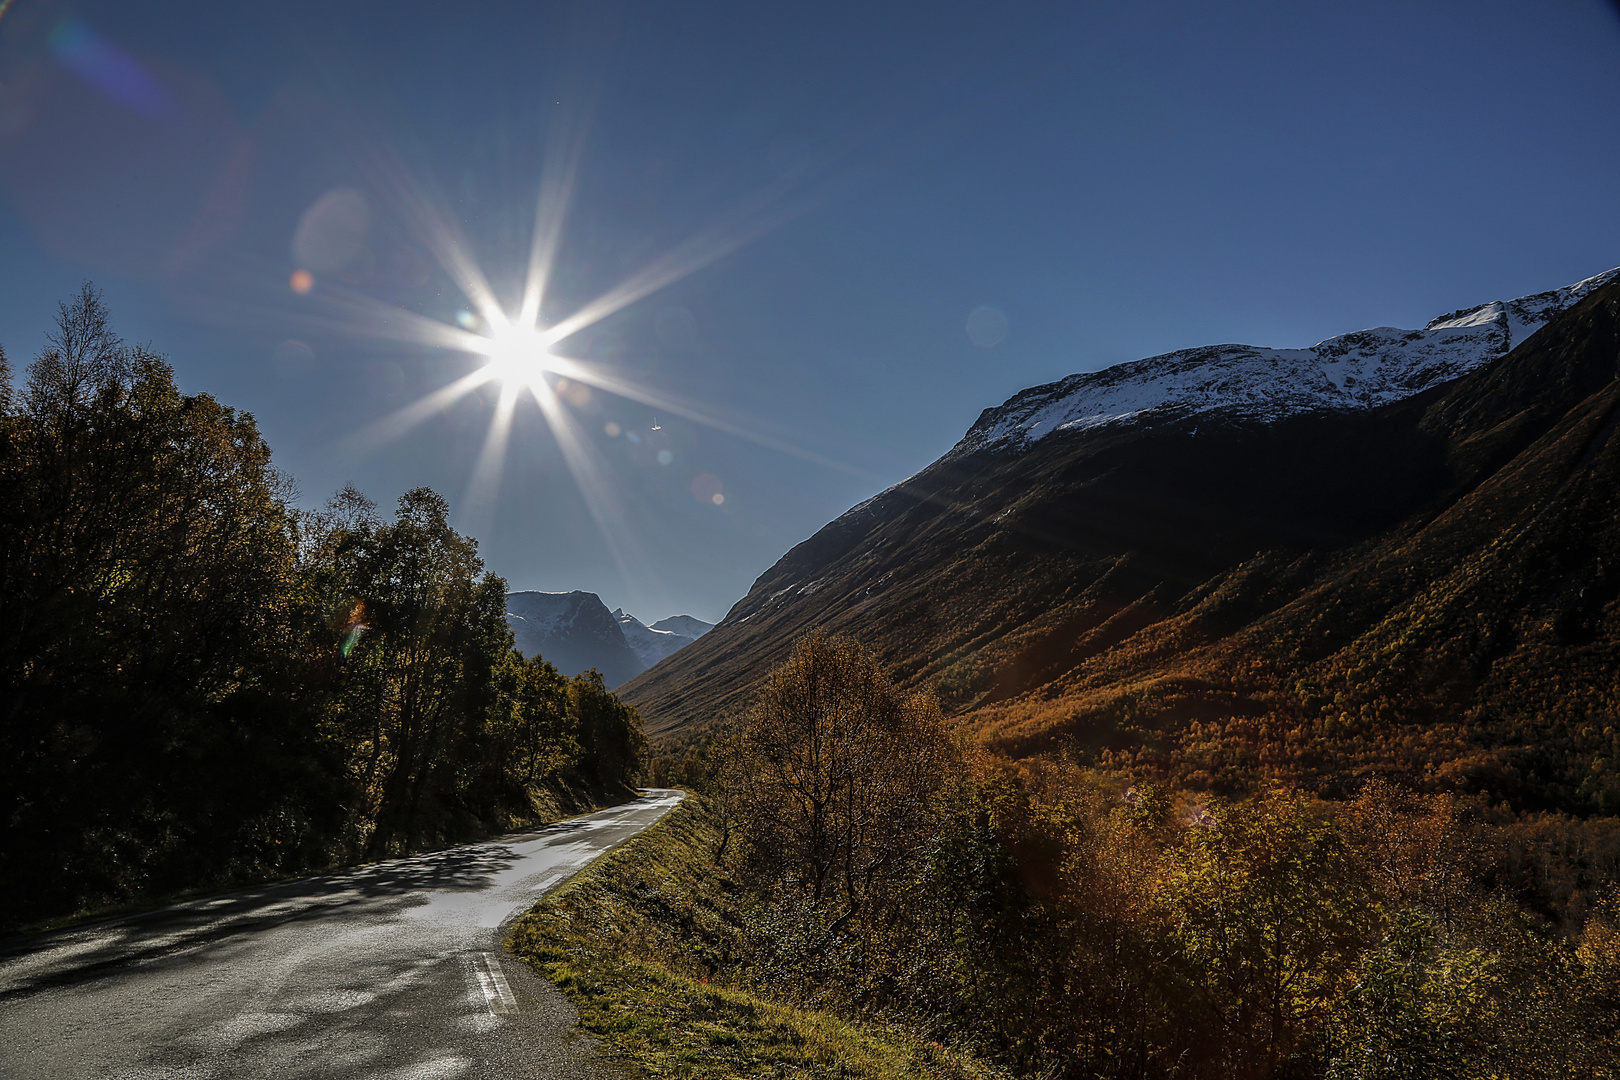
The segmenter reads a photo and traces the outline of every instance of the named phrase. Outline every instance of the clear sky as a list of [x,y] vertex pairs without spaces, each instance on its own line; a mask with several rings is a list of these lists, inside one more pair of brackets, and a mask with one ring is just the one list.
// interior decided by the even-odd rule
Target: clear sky
[[[851,505],[919,469],[948,449],[980,412],[1025,386],[1176,348],[1222,341],[1294,347],[1369,325],[1420,326],[1437,313],[1569,283],[1620,263],[1620,18],[1607,3],[820,3],[385,3],[0,0],[0,341],[17,367],[37,353],[56,304],[93,279],[124,336],[167,354],[183,386],[252,412],[309,506],[351,481],[386,507],[410,486],[434,486],[512,589],[589,590],[649,621],[682,611],[715,621],[778,556]],[[552,343],[520,329],[538,216],[547,275],[537,324],[580,329]],[[506,377],[399,412],[483,368],[493,333]]]

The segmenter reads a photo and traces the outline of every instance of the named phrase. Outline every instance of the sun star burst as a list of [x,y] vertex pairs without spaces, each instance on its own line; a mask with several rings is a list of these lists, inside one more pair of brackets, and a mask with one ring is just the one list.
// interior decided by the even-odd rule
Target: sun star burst
[[571,313],[542,326],[541,312],[571,198],[583,143],[580,130],[561,140],[544,168],[526,277],[515,315],[504,309],[456,223],[392,159],[374,175],[379,189],[389,193],[415,235],[455,284],[472,310],[454,326],[340,287],[322,290],[322,300],[349,330],[380,338],[434,345],[484,358],[483,365],[364,428],[347,440],[354,449],[373,450],[404,435],[465,396],[493,383],[500,391],[462,502],[462,527],[476,536],[493,525],[507,449],[520,397],[531,395],[616,565],[634,593],[651,571],[635,540],[625,506],[598,447],[572,415],[575,394],[558,394],[566,384],[584,386],[722,431],[764,447],[872,481],[876,475],[801,448],[741,421],[725,419],[710,405],[687,402],[652,387],[624,379],[611,366],[554,352],[570,337],[734,251],[802,211],[779,202],[786,188],[766,190]]
[[535,391],[546,373],[553,370],[553,358],[543,334],[533,325],[519,322],[499,325],[492,329],[488,339],[488,362],[484,370],[490,379],[498,382],[504,387],[523,387]]

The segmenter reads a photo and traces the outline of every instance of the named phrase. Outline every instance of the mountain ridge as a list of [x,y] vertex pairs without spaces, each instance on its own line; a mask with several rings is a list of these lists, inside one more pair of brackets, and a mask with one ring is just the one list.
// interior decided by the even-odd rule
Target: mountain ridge
[[1304,411],[1362,409],[1389,404],[1452,380],[1502,356],[1525,341],[1557,314],[1620,275],[1619,267],[1566,286],[1505,302],[1495,301],[1435,317],[1420,330],[1377,327],[1331,337],[1306,349],[1282,349],[1232,344],[1195,347],[1082,373],[1020,391],[1001,405],[986,409],[947,456],[1002,445],[1022,446],[1056,431],[1084,429],[1133,420],[1178,418],[1212,412],[1269,422]]

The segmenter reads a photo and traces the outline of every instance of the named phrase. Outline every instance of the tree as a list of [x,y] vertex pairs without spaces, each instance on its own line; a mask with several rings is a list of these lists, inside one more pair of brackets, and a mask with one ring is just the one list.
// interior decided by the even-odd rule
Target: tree
[[568,681],[567,694],[579,751],[578,769],[598,795],[620,795],[640,783],[648,768],[650,754],[639,716],[633,706],[625,704],[608,690],[602,676],[594,669],[589,669]]
[[925,693],[904,697],[894,690],[874,659],[852,639],[814,634],[801,641],[791,659],[770,676],[737,742],[732,767],[740,814],[756,863],[817,905],[837,905],[834,927],[857,915],[878,888],[907,874],[930,836],[934,797],[943,785],[953,750],[936,699]]
[[1155,1053],[1165,1042],[1164,976],[1150,908],[1158,854],[1153,826],[1140,804],[1110,809],[1093,793],[1074,791],[1059,804],[1040,804],[1019,776],[1001,771],[975,783],[945,825],[923,896],[939,910],[950,971],[950,987],[962,1013],[989,1032],[994,1047],[1021,1074],[1094,1077],[1154,1075]]
[[445,828],[447,818],[469,809],[462,799],[466,766],[483,738],[488,715],[497,707],[497,677],[512,646],[504,616],[505,582],[484,570],[473,541],[450,528],[446,500],[429,489],[418,487],[401,495],[393,523],[380,522],[370,504],[351,490],[338,494],[321,520],[325,535],[311,547],[333,644],[344,657],[336,683],[337,727],[349,751],[358,792],[357,825],[370,852],[383,855]]
[[119,340],[96,291],[87,285],[59,317],[19,393],[0,354],[0,880],[29,883],[0,894],[0,923],[212,885],[251,881],[455,837],[469,838],[536,817],[531,789],[567,773],[595,792],[620,792],[639,777],[648,756],[638,717],[595,679],[567,681],[547,663],[515,654],[505,619],[505,583],[484,570],[474,541],[450,528],[446,500],[424,487],[404,494],[390,522],[359,492],[347,487],[319,514],[298,513],[252,418],[203,395],[182,395],[162,357]]
[[0,820],[0,874],[34,883],[26,903],[58,907],[123,898],[145,889],[208,879],[238,865],[289,866],[317,857],[319,817],[330,810],[322,778],[325,749],[314,714],[293,693],[289,678],[293,648],[290,600],[296,565],[285,487],[251,418],[202,395],[182,396],[161,356],[125,345],[112,331],[98,294],[87,284],[72,304],[61,305],[49,346],[31,365],[22,394],[7,393],[0,433],[0,740],[0,789],[7,799]]
[[498,674],[499,700],[492,714],[489,727],[491,761],[495,774],[521,789],[553,776],[579,760],[581,755],[576,719],[571,708],[569,683],[551,663],[539,657],[525,658],[514,649],[506,654]]
[[1333,1026],[1334,1053],[1327,1070],[1330,1080],[1430,1080],[1434,1078],[1468,1078],[1489,1075],[1479,1067],[1489,1035],[1491,984],[1498,979],[1499,958],[1479,948],[1449,955],[1441,948],[1438,921],[1414,910],[1397,914],[1382,945],[1365,958],[1358,982],[1337,1009]]
[[1203,1058],[1212,1076],[1277,1076],[1280,1065],[1297,1054],[1313,1052],[1309,1041],[1320,1031],[1334,1003],[1353,983],[1360,954],[1374,942],[1381,925],[1372,887],[1332,825],[1310,813],[1299,796],[1277,790],[1250,802],[1201,811],[1179,845],[1171,849],[1157,900],[1168,919],[1180,970],[1205,1036],[1200,1046],[1189,1048],[1190,1057]]

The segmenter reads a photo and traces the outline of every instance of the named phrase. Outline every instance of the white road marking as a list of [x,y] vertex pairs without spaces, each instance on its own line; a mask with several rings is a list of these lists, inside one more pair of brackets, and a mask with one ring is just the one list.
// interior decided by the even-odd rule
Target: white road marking
[[475,954],[472,959],[473,971],[489,1012],[493,1015],[517,1013],[517,1003],[501,968],[499,959],[487,952]]
[[[464,1080],[496,1047],[484,1042],[524,1012],[505,973],[498,929],[559,881],[661,816],[679,800],[665,797],[611,812],[615,828],[570,836],[564,828],[467,849],[450,856],[489,866],[472,880],[438,883],[447,855],[423,856],[206,899],[134,919],[96,923],[36,939],[39,949],[0,957],[0,1079],[210,1080],[361,1071],[380,1080]],[[572,1041],[550,1034],[533,1054],[521,1048],[514,1064],[536,1070],[554,1048],[564,1063],[576,1062]],[[403,998],[412,991],[456,996],[448,1016],[428,1015],[425,997]],[[427,911],[435,914],[428,927],[410,922]],[[65,990],[52,985],[58,977],[73,985]]]

